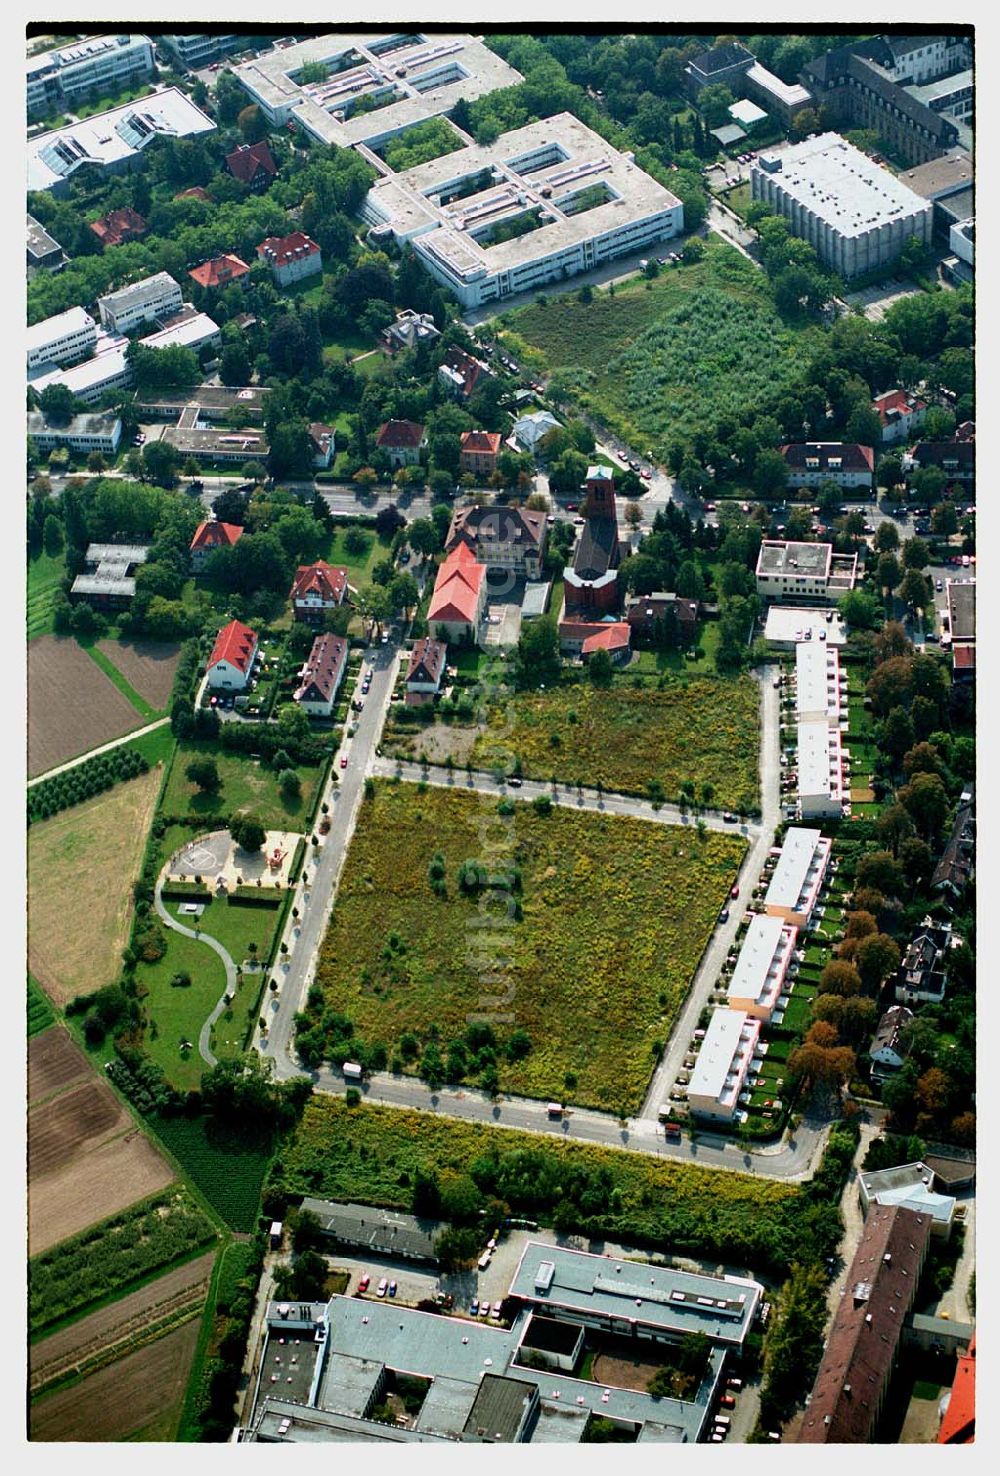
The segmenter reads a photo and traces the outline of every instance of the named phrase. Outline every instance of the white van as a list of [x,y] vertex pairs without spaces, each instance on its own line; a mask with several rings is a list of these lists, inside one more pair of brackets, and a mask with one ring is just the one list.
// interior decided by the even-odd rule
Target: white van
[[486,1250],[480,1257],[478,1261],[478,1267],[479,1271],[484,1271],[490,1263],[492,1253],[490,1250]]
[[556,1102],[549,1102],[547,1105],[547,1112],[549,1117],[554,1118],[561,1118],[563,1114],[563,1105]]
[[363,1074],[361,1065],[353,1062],[345,1061],[342,1065],[342,1073],[345,1079],[352,1080],[361,1080]]

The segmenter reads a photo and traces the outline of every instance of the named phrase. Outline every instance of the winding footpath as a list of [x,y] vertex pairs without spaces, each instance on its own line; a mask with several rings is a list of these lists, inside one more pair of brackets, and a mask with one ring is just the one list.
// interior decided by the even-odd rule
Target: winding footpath
[[208,946],[220,957],[226,972],[226,988],[201,1028],[198,1044],[199,1054],[209,1067],[217,1065],[217,1059],[210,1049],[211,1030],[225,1008],[229,994],[235,995],[237,986],[237,967],[228,952],[219,941],[210,934],[191,928],[172,917],[163,902],[161,893],[165,877],[165,872],[158,878],[154,892],[154,903],[157,914],[168,928]]

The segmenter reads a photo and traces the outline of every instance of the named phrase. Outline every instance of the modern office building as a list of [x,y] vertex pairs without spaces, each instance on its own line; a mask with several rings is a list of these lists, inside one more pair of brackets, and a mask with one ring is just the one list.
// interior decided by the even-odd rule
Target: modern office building
[[741,1012],[769,1024],[785,987],[798,929],[785,923],[781,917],[757,914],[752,919],[743,942],[727,991],[727,1003],[730,1009]]
[[460,99],[469,103],[499,88],[510,87],[522,81],[522,76],[477,38],[467,34],[402,32],[398,33],[328,33],[276,47],[234,68],[235,76],[275,129],[292,122],[321,144],[348,147],[363,144],[375,147],[411,125],[449,113]]
[[841,817],[850,786],[845,786],[840,726],[832,726],[825,716],[817,721],[800,721],[797,725],[797,736],[798,802],[800,819],[805,820]]
[[218,346],[221,342],[221,328],[208,315],[191,310],[180,314],[155,332],[139,340],[144,347],[155,349],[175,347],[186,347],[196,351],[206,346]]
[[62,247],[34,217],[28,214],[26,218],[26,261],[29,278],[36,270],[58,271],[65,263],[66,258]]
[[181,33],[161,34],[157,36],[157,44],[165,48],[171,56],[188,70],[193,71],[201,69],[217,60],[230,57],[242,51],[251,41],[246,35],[208,31],[197,33]]
[[162,271],[97,299],[97,304],[102,324],[111,332],[125,335],[141,324],[178,313],[183,308],[183,298],[180,286],[167,272]]
[[739,1100],[755,1057],[766,1051],[766,1046],[759,1045],[761,1022],[741,1009],[723,1007],[713,1010],[704,1038],[701,1043],[688,1087],[688,1105],[693,1115],[731,1123],[738,1118]]
[[70,180],[82,169],[88,168],[111,174],[127,171],[135,167],[143,151],[158,138],[186,138],[214,131],[217,126],[179,88],[164,88],[150,96],[43,134],[27,143],[27,190],[32,191],[52,190],[57,196],[68,193]]
[[[825,639],[800,640],[796,645],[796,678],[795,709],[797,722],[825,721],[832,726],[839,726],[847,705],[848,676],[840,671],[839,653]],[[818,632],[825,636],[825,631]]]
[[152,41],[144,35],[120,34],[95,36],[27,58],[27,112],[29,118],[42,118],[62,110],[73,110],[73,105],[86,100],[93,91],[98,95],[118,93],[129,87],[136,87],[154,73],[155,67]]
[[756,568],[756,591],[763,601],[794,604],[834,604],[855,585],[857,570],[857,555],[834,554],[832,544],[781,540],[764,540],[761,545]]
[[788,221],[792,233],[812,244],[822,262],[846,279],[891,265],[911,238],[929,247],[932,239],[933,208],[888,171],[837,134],[829,131],[777,152],[760,154],[750,167],[752,200],[763,202]]
[[95,451],[112,458],[117,452],[121,437],[121,419],[115,414],[76,414],[66,424],[53,425],[41,411],[28,411],[27,416],[27,435],[32,438],[39,452],[46,453],[64,447],[74,452],[85,454]]
[[41,365],[28,377],[31,388],[39,395],[51,384],[62,384],[86,404],[95,404],[106,391],[126,388],[132,385],[134,378],[132,367],[127,358],[128,340],[118,335],[107,333],[98,328],[93,356],[68,367]]
[[241,465],[249,461],[265,465],[269,452],[269,442],[264,432],[251,428],[236,430],[196,423],[165,427],[161,435],[162,441],[173,446],[183,458],[192,456],[199,460]]
[[27,369],[29,374],[46,366],[72,363],[93,353],[97,342],[97,325],[92,316],[81,307],[74,307],[27,328]]
[[829,864],[832,841],[816,829],[789,826],[782,843],[779,856],[764,899],[764,912],[770,916],[776,916],[801,929],[808,924]]
[[410,243],[425,269],[467,308],[535,288],[550,280],[560,280],[679,234],[683,229],[683,206],[677,198],[638,167],[630,153],[620,153],[571,114],[562,113],[506,133],[489,146],[472,145],[401,173],[377,180],[364,200],[361,215],[372,225],[368,240]]

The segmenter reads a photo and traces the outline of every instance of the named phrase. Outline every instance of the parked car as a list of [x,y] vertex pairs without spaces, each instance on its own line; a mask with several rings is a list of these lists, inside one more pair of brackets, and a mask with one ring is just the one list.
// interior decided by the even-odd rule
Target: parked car
[[477,1316],[479,1309],[479,1305],[478,1298],[473,1297],[471,1301],[469,1310],[471,1316]]
[[740,1377],[732,1376],[726,1379],[727,1388],[738,1391],[742,1389],[744,1383]]
[[394,1279],[389,1281],[388,1290],[388,1295],[391,1297],[395,1297],[397,1292],[397,1283]]
[[727,1409],[735,1408],[736,1404],[736,1401],[732,1394],[726,1393],[721,1396],[720,1401],[720,1407]]
[[734,884],[730,891],[730,897],[734,899],[738,898],[740,893],[740,889],[738,884]]
[[490,1312],[490,1302],[485,1300],[480,1304],[478,1316],[482,1317],[487,1317]]
[[370,1284],[370,1277],[367,1273],[361,1277],[358,1286],[358,1291],[363,1293],[367,1290]]
[[668,1140],[675,1141],[679,1141],[682,1135],[679,1124],[668,1121],[665,1125],[665,1136]]
[[736,823],[737,817],[734,812],[724,811],[722,817],[723,821],[727,823]]
[[339,766],[343,771],[348,765],[348,759],[346,755],[342,755],[339,760]]
[[729,921],[730,913],[728,908],[723,908],[720,912],[718,920],[721,925]]
[[640,473],[641,478],[647,481],[651,481],[653,475],[652,470],[648,468],[643,468]]
[[377,1296],[381,1298],[385,1297],[388,1287],[388,1278],[382,1277],[378,1283],[377,1292]]

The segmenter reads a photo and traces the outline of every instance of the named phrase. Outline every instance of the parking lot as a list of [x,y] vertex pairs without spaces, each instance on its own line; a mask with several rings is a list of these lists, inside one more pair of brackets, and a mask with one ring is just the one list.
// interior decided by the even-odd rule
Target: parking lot
[[921,289],[910,283],[901,280],[893,279],[888,282],[874,285],[855,292],[844,293],[844,300],[850,307],[861,306],[865,317],[872,321],[880,321],[893,303],[907,297],[919,295]]

